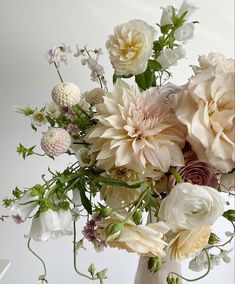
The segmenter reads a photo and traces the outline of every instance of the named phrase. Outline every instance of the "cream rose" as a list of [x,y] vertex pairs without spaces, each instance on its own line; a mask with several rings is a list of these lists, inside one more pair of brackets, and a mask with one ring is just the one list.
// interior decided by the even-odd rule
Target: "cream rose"
[[[121,233],[118,238],[112,241],[106,241],[110,247],[114,247],[125,250],[129,252],[135,252],[141,255],[152,256],[158,256],[162,257],[166,255],[165,254],[164,249],[167,244],[162,239],[164,235],[170,228],[163,222],[153,223],[146,225],[137,225],[130,220],[122,227]],[[99,230],[99,234],[105,238],[106,238],[105,228],[111,224],[116,224],[122,222],[126,216],[117,213],[113,213],[111,217],[105,220],[96,223],[100,229]]]
[[167,223],[173,231],[177,231],[179,229],[193,229],[208,225],[209,226],[213,224],[224,212],[224,205],[225,201],[219,192],[212,188],[208,186],[200,186],[195,184],[187,183],[179,183],[172,189],[170,193],[161,203],[159,211],[159,218]]
[[208,244],[209,237],[211,232],[211,230],[210,226],[205,226],[191,230],[186,230],[180,231],[174,239],[172,244],[171,247],[171,254],[172,258],[176,259],[181,261],[187,258],[195,256],[198,253]]
[[114,31],[114,35],[110,35],[106,43],[106,46],[109,52],[110,60],[115,70],[115,75],[136,75],[142,73],[146,70],[148,61],[152,53],[152,49],[155,33],[154,28],[145,22],[141,20],[132,20],[127,23],[115,27]]
[[234,76],[233,72],[224,73],[215,67],[200,71],[192,78],[186,86],[184,91],[178,94],[178,104],[176,107],[176,115],[181,122],[187,126],[188,130],[188,140],[197,154],[200,160],[208,162],[218,170],[225,174],[234,168],[235,154],[234,155],[235,136],[234,122],[235,114]]

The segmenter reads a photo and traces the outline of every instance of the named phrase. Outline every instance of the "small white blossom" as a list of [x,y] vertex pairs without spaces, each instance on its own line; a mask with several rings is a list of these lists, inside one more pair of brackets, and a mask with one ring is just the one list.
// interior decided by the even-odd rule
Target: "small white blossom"
[[47,60],[49,64],[55,63],[58,64],[60,59],[60,57],[59,52],[57,47],[54,47],[50,49],[49,50],[45,55]]
[[74,57],[79,57],[80,55],[82,56],[86,55],[84,53],[84,49],[79,48],[79,47],[76,43],[76,52],[74,53]]
[[187,11],[187,13],[185,17],[183,18],[186,20],[190,18],[193,13],[194,13],[197,8],[193,3],[187,0],[184,0],[181,6],[178,11],[177,16],[177,17],[181,17],[183,14],[184,13]]
[[172,20],[173,12],[174,7],[170,5],[165,8],[163,7],[160,8],[163,10],[161,20],[160,22],[161,26],[170,25],[168,24],[173,24]]
[[171,66],[176,64],[178,60],[179,60],[185,57],[185,51],[182,46],[180,46],[172,49],[170,48],[166,48],[160,55],[157,59],[157,60],[161,65],[163,70],[165,70],[169,68]]
[[192,23],[185,23],[184,25],[176,29],[174,33],[174,38],[179,41],[183,41],[184,42],[192,38],[194,33],[194,24]]

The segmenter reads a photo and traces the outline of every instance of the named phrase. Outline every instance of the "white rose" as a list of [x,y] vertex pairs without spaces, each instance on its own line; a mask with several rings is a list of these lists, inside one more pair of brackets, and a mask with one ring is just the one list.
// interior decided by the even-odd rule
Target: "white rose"
[[192,77],[188,84],[183,92],[179,93],[178,105],[176,107],[176,116],[181,122],[187,126],[188,130],[188,140],[199,157],[199,159],[208,162],[218,170],[224,173],[230,172],[234,168],[235,153],[234,155],[235,135],[234,123],[235,111],[234,78],[234,73],[218,72],[215,67],[209,69],[203,70]]
[[177,231],[179,229],[192,229],[197,228],[208,225],[209,226],[213,224],[224,212],[224,205],[225,201],[222,197],[222,195],[213,188],[206,186],[200,186],[195,184],[187,183],[179,183],[174,187],[170,193],[161,203],[159,211],[159,218],[164,221],[170,226],[173,231]]
[[170,5],[166,7],[167,8],[161,7],[161,8],[163,11],[160,23],[162,27],[163,26],[166,25],[173,24],[172,20],[173,12],[174,7]]
[[185,17],[183,18],[186,20],[194,13],[197,8],[193,3],[187,0],[184,0],[181,6],[178,11],[177,16],[177,17],[181,17],[187,10],[187,13]]
[[200,65],[200,71],[203,70],[213,67],[216,67],[216,71],[218,72],[222,72],[226,73],[231,72],[235,73],[235,63],[234,59],[230,58],[226,58],[226,57],[219,53],[212,53],[212,52],[207,56],[199,56],[198,60]]
[[32,196],[31,191],[32,190],[28,191],[18,200],[11,206],[11,210],[14,211],[16,211],[18,215],[21,219],[23,221],[25,221],[36,207],[38,206],[38,202],[37,201],[39,197],[40,196]]
[[[135,252],[141,255],[156,256],[165,256],[164,248],[167,244],[162,239],[164,234],[168,232],[169,228],[164,222],[153,223],[146,225],[137,225],[130,220],[122,227],[121,233],[117,239],[110,241],[106,240],[109,246],[127,250],[129,252]],[[111,217],[103,221],[96,222],[99,227],[99,232],[105,239],[105,229],[108,225],[122,222],[126,217],[126,216],[117,213],[113,213]]]
[[221,189],[226,191],[231,190],[235,190],[235,171],[232,172],[227,174],[223,174],[220,179],[220,183]]
[[106,46],[109,52],[110,60],[115,70],[115,75],[136,75],[142,73],[146,70],[148,61],[152,53],[152,49],[155,33],[154,28],[145,22],[141,20],[132,20],[127,23],[117,26],[114,31],[114,35],[110,35],[106,43]]
[[184,25],[176,29],[174,33],[174,38],[179,41],[187,41],[187,40],[192,38],[194,33],[194,24],[192,23],[185,23]]
[[70,235],[73,233],[72,222],[72,215],[69,209],[66,211],[61,209],[57,212],[50,209],[46,211],[41,213],[40,214],[39,216],[34,218],[32,222],[31,228],[28,236],[36,241],[47,241],[51,239],[55,239],[62,236],[66,235]]
[[179,60],[185,57],[185,51],[182,46],[178,46],[180,47],[172,48],[174,49],[167,48],[163,51],[157,59],[157,60],[161,65],[163,70],[165,70],[169,68],[171,66],[176,64],[178,60]]

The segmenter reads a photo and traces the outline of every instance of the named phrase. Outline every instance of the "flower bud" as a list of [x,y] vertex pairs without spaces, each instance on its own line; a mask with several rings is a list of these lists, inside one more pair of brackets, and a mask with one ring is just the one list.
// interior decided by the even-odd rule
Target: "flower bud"
[[220,238],[216,235],[217,234],[211,233],[208,241],[208,244],[212,245],[217,244],[220,242]]
[[161,268],[162,264],[162,259],[160,257],[156,256],[157,257],[150,257],[148,261],[148,269],[149,269],[151,273],[155,273],[156,272]]
[[139,211],[136,211],[133,215],[133,221],[137,224],[139,224],[142,218],[142,212],[138,210]]
[[120,224],[109,224],[106,228],[105,230],[106,234],[106,241],[109,242],[116,240],[120,235],[122,231],[122,227],[124,227]]
[[108,270],[106,269],[104,269],[98,272],[97,271],[97,275],[96,273],[98,279],[102,280],[107,278],[107,276]]
[[180,284],[180,280],[178,276],[176,276],[176,277],[171,274],[169,274],[167,278],[167,284]]
[[104,207],[99,210],[99,214],[100,216],[105,218],[109,216],[110,216],[110,215],[112,211],[111,209],[107,207]]

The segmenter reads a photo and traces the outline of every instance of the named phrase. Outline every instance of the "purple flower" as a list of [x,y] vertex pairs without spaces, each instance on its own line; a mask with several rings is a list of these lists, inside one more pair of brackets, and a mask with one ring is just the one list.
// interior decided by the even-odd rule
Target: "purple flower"
[[19,214],[15,215],[11,215],[11,216],[13,220],[16,224],[20,224],[24,222],[24,221],[20,216]]

